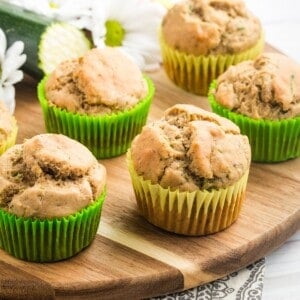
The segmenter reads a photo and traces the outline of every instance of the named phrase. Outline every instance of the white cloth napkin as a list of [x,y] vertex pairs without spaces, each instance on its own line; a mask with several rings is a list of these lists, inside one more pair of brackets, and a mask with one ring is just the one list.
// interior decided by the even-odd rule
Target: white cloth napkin
[[213,282],[203,285],[181,292],[159,297],[151,298],[151,300],[217,300],[221,299],[230,300],[243,300],[247,299],[256,300],[261,300],[262,298],[263,283],[265,263],[265,259],[264,258],[239,271],[226,276]]

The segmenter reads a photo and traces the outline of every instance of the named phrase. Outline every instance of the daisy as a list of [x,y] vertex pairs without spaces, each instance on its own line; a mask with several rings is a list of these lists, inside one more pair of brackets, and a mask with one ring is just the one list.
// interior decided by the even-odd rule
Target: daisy
[[91,27],[87,28],[91,31],[93,42],[97,47],[102,48],[108,46],[117,47],[126,54],[133,59],[142,70],[152,70],[158,67],[161,60],[160,50],[158,40],[158,30],[163,16],[165,12],[163,6],[150,0],[103,0],[99,1],[91,1]]
[[15,106],[15,89],[13,85],[23,79],[23,72],[20,70],[18,70],[24,63],[26,59],[26,55],[22,53],[24,49],[24,43],[20,41],[14,42],[7,50],[7,44],[6,37],[3,31],[0,28],[0,101],[3,101],[6,105],[11,113],[13,113]]

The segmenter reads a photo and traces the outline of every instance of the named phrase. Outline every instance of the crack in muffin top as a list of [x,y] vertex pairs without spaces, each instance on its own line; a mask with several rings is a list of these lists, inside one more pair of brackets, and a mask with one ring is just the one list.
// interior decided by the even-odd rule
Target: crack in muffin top
[[131,154],[134,168],[138,175],[142,176],[146,180],[151,180],[152,183],[159,183],[163,188],[178,189],[181,191],[192,191],[200,189],[216,189],[226,187],[233,184],[243,176],[249,167],[251,159],[251,153],[248,138],[240,133],[239,128],[234,124],[231,121],[192,105],[182,104],[177,104],[166,111],[163,118],[144,127],[141,133],[134,140],[131,147]]
[[106,182],[106,170],[96,159],[87,148],[78,142],[62,135],[54,134],[41,134],[27,140],[22,144],[15,145],[5,152],[0,158],[0,207],[20,217],[50,218],[66,216],[77,212],[90,204],[99,197],[103,190]]
[[255,45],[262,35],[262,29],[259,19],[252,14],[246,7],[242,0],[187,0],[174,5],[166,14],[162,23],[162,34],[164,39],[169,46],[177,50],[188,54],[199,55],[204,55],[229,54],[238,53],[248,49]]
[[247,61],[231,67],[218,78],[216,89],[214,92],[215,98],[220,104],[231,110],[256,119],[269,119],[271,120],[284,119],[300,116],[300,65],[284,55],[275,53],[264,53],[256,59],[252,61]]
[[77,59],[69,60],[62,62],[50,75],[45,85],[45,92],[47,100],[52,104],[65,109],[71,112],[76,112],[81,114],[98,115],[109,114],[130,109],[145,97],[147,93],[147,85],[140,70],[133,62],[118,49],[108,47],[104,49],[95,48],[89,51],[83,56]]

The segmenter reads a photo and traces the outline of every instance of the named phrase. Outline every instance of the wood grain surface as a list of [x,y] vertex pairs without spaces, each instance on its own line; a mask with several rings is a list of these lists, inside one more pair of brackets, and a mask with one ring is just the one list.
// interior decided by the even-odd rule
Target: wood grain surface
[[[253,163],[251,167],[245,202],[238,220],[230,227],[223,232],[203,237],[186,237],[166,232],[155,227],[139,216],[125,161],[125,155],[115,158],[100,161],[106,166],[108,173],[108,195],[104,205],[98,233],[92,245],[71,259],[54,263],[31,263],[15,259],[0,249],[0,299],[120,299],[140,299],[164,294],[185,289],[209,282],[244,267],[269,253],[280,245],[300,227],[300,159],[274,164],[261,164]],[[17,103],[15,115],[19,126],[18,142],[45,131],[41,110],[36,97],[36,88],[37,82],[30,78],[26,78],[23,82],[17,85],[16,99]],[[156,93],[148,121],[160,118],[164,110],[175,103],[192,103],[210,111],[207,99],[190,94],[176,87],[167,78],[162,69],[149,74],[156,86]]]

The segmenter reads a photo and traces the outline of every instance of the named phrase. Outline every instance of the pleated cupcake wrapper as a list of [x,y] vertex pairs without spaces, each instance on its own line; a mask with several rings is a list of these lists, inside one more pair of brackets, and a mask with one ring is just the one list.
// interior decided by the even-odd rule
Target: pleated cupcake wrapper
[[95,237],[99,223],[103,204],[106,194],[105,190],[98,199],[92,204],[75,214],[65,217],[50,219],[37,219],[18,217],[5,211],[0,208],[0,247],[13,256],[23,260],[38,262],[50,262],[57,261],[71,257],[89,245]]
[[115,113],[108,115],[94,116],[84,115],[73,113],[49,104],[45,95],[45,88],[47,77],[42,80],[38,86],[38,96],[43,112],[46,129],[48,132],[64,134],[80,142],[89,148],[96,158],[108,158],[120,155],[126,152],[130,146],[133,139],[141,130],[146,123],[155,88],[152,82],[148,77],[144,77],[148,86],[148,93],[146,97],[131,109],[123,112]]
[[160,33],[160,42],[163,60],[163,66],[169,78],[178,86],[190,92],[200,95],[207,95],[208,88],[213,79],[215,79],[229,67],[243,61],[256,58],[262,51],[264,46],[264,36],[262,35],[258,42],[254,46],[247,50],[236,54],[220,55],[201,55],[197,56],[190,54],[189,55],[169,47],[162,37],[162,33]]
[[230,226],[238,218],[243,200],[244,200],[248,176],[248,171],[234,184],[226,188],[215,190],[200,190],[192,192],[187,192],[173,191],[162,187],[158,184],[152,184],[149,180],[145,180],[135,172],[131,158],[131,154],[128,150],[127,157],[127,161],[139,212],[151,223],[165,230],[179,234],[188,235],[204,235],[218,232]]
[[14,122],[13,128],[11,133],[7,139],[7,140],[2,142],[0,146],[0,155],[1,155],[8,149],[15,144],[17,136],[18,130],[18,129],[15,119]]
[[259,162],[265,162],[267,163],[284,161],[290,159],[295,158],[300,156],[300,117],[290,119],[278,120],[262,120],[252,119],[246,116],[233,112],[219,104],[215,99],[213,92],[216,86],[216,80],[211,85],[211,86],[208,98],[213,112],[229,119],[239,126],[241,133],[248,136],[252,154],[252,161]]

